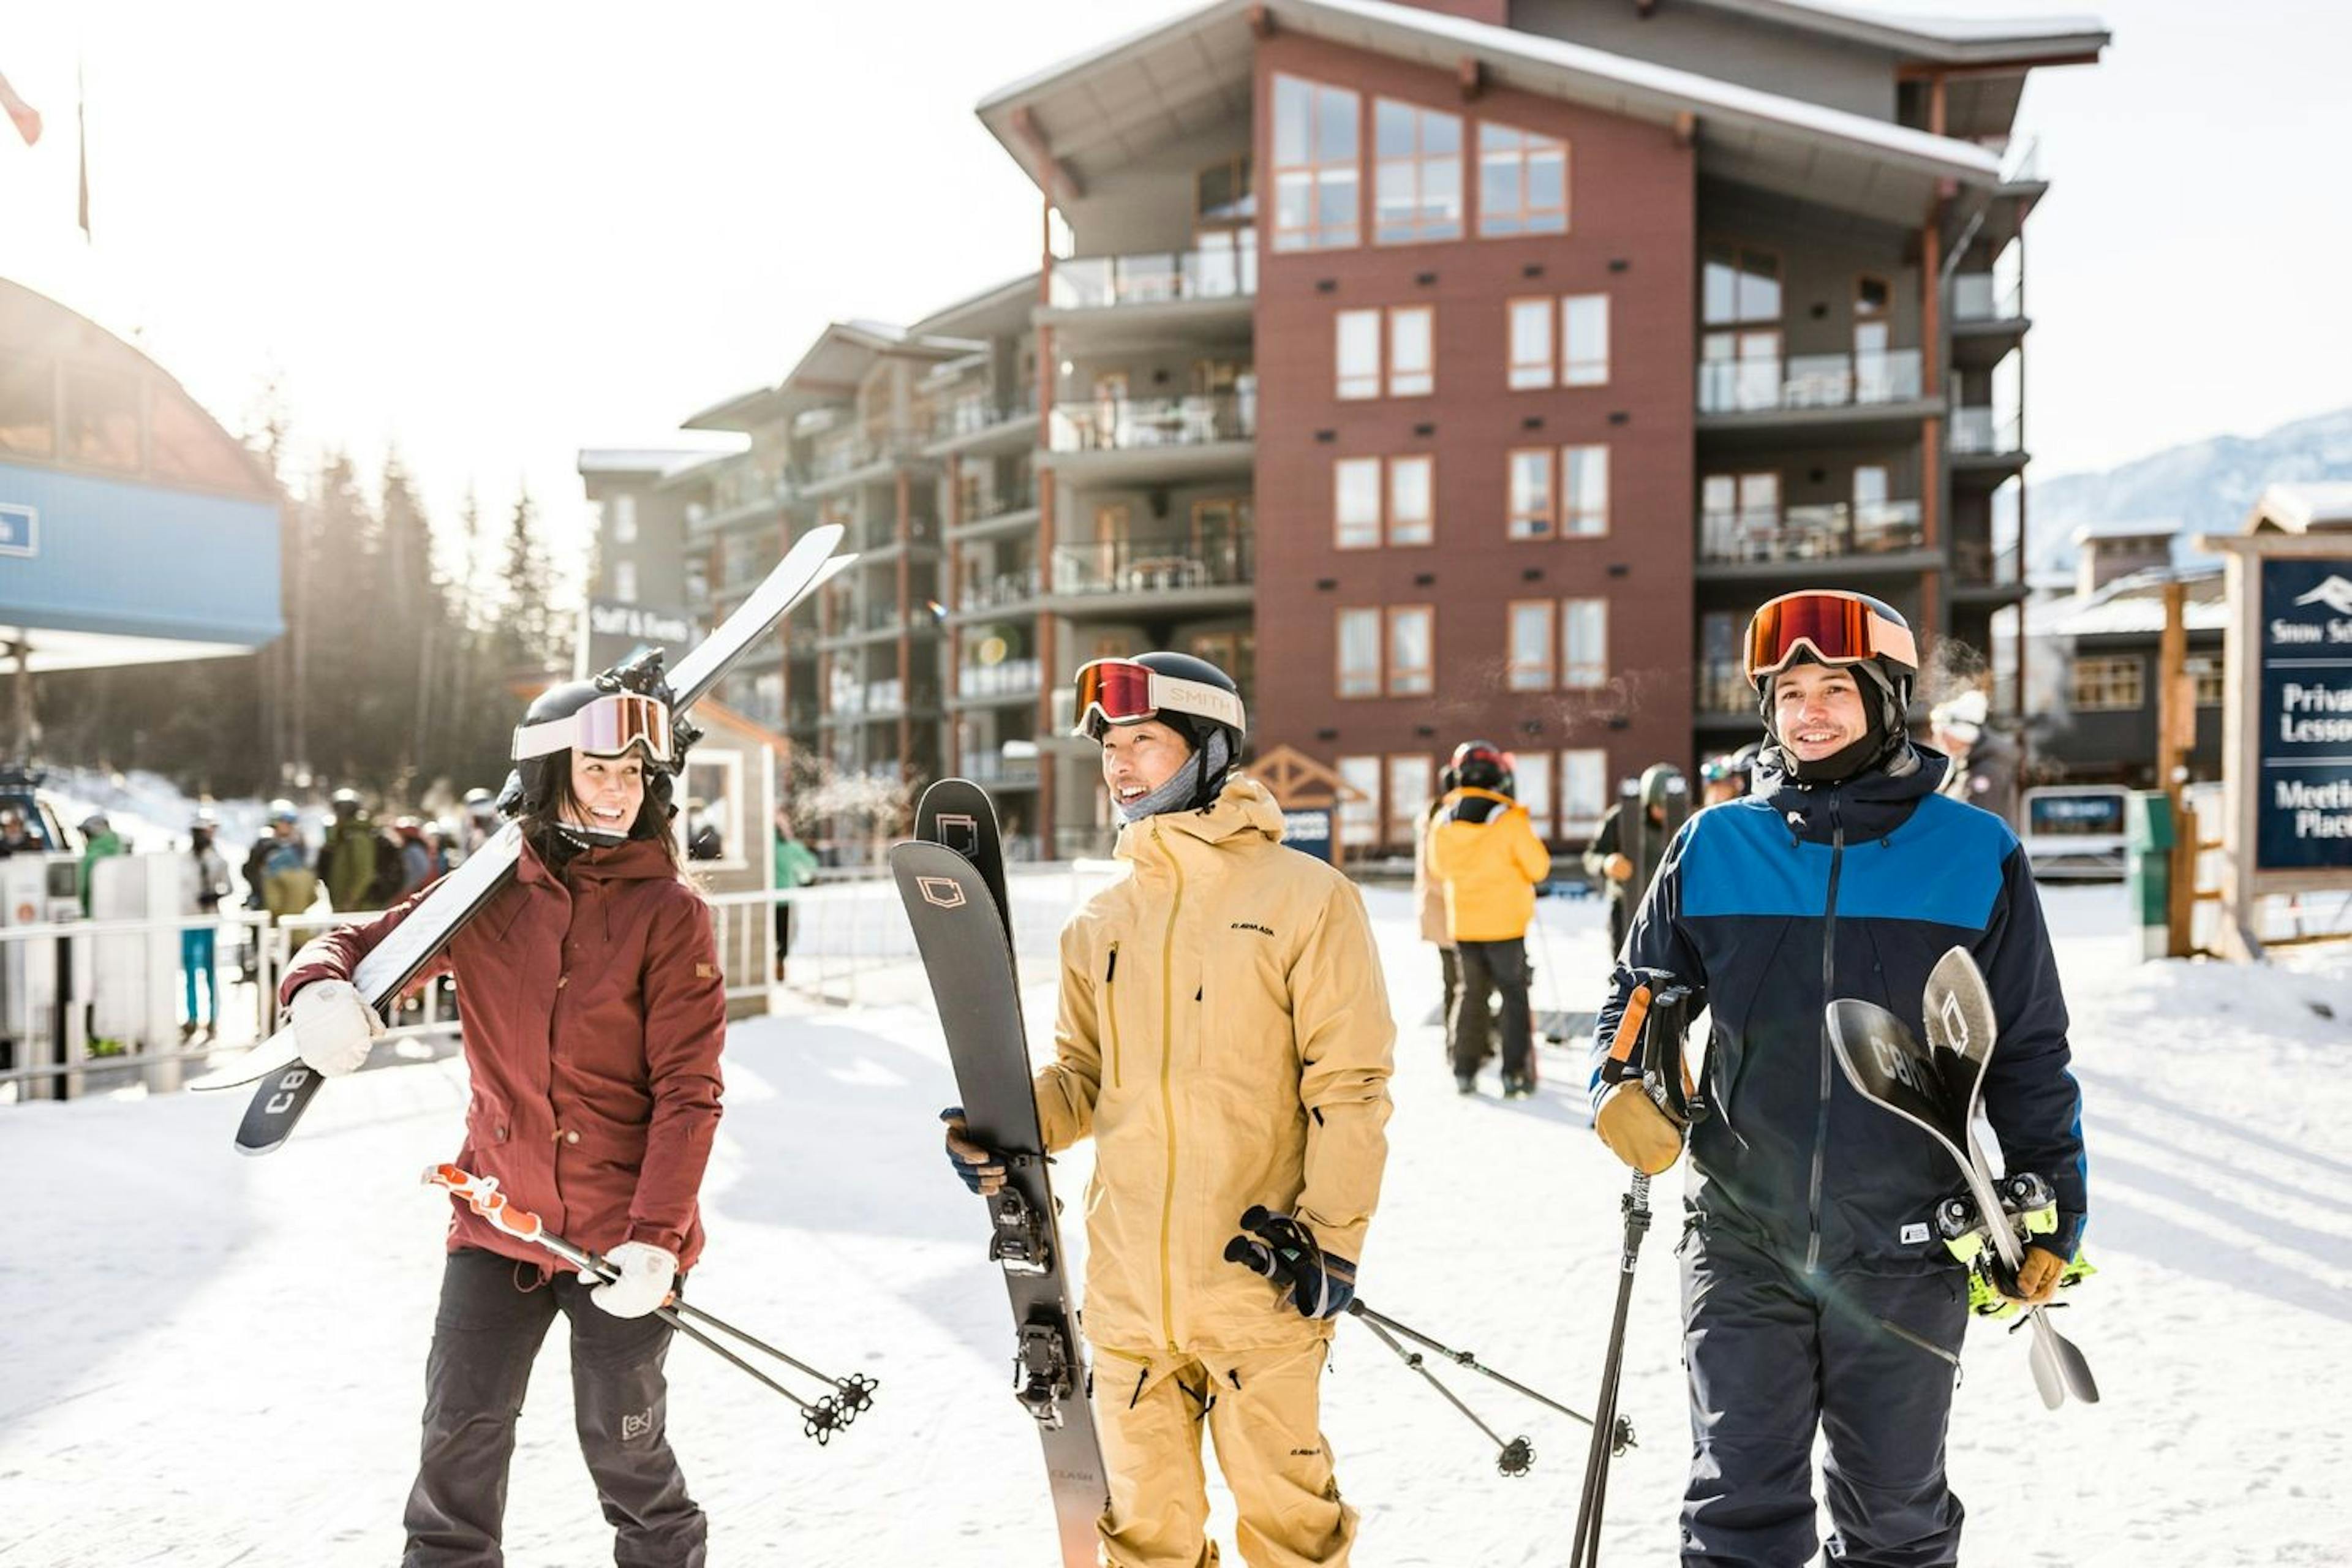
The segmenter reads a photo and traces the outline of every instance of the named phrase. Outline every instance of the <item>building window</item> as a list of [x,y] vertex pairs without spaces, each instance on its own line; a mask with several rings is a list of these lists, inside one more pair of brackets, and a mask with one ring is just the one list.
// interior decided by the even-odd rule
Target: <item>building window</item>
[[1709,559],[1732,562],[1778,559],[1782,552],[1780,541],[1779,473],[1771,469],[1738,474],[1711,474],[1702,479],[1702,553]]
[[1607,753],[1600,749],[1566,750],[1559,754],[1559,804],[1563,833],[1590,832],[1606,810],[1609,803]]
[[1554,686],[1555,606],[1550,600],[1513,602],[1507,607],[1507,689],[1517,692],[1549,691]]
[[2078,657],[2073,668],[2073,707],[2079,711],[2138,710],[2144,704],[2144,660],[2137,657]]
[[2224,702],[2226,688],[2222,660],[2219,655],[2194,655],[2185,658],[2184,669],[2192,678],[2195,691],[2194,701],[2197,707],[2221,707]]
[[1255,217],[1252,157],[1244,153],[1201,168],[1196,174],[1196,229],[1220,229],[1249,225]]
[[1391,755],[1387,760],[1388,794],[1385,842],[1398,846],[1412,843],[1431,797],[1434,759],[1421,755]]
[[1342,799],[1339,817],[1347,844],[1359,849],[1377,844],[1381,815],[1383,762],[1378,755],[1339,756],[1335,767],[1344,782],[1360,793],[1361,799]]
[[1552,760],[1548,752],[1517,752],[1516,798],[1528,812],[1537,837],[1549,841],[1555,836],[1552,802]]
[[1428,695],[1433,689],[1433,608],[1423,606],[1391,606],[1388,611],[1387,690],[1390,697]]
[[1453,240],[1462,236],[1462,134],[1459,116],[1423,110],[1382,98],[1375,101],[1375,241],[1383,245]]
[[634,494],[623,493],[614,497],[613,520],[613,542],[619,544],[634,543],[637,538],[637,499]]
[[1337,653],[1337,695],[1342,699],[1379,697],[1381,693],[1381,658],[1382,614],[1379,608],[1339,609],[1336,618]]
[[1336,394],[1341,401],[1377,398],[1381,391],[1381,312],[1377,310],[1339,310],[1335,317]]
[[1591,689],[1604,685],[1608,678],[1607,637],[1608,600],[1601,598],[1574,598],[1561,602],[1561,686],[1570,689]]
[[1389,311],[1389,364],[1388,391],[1391,396],[1426,395],[1433,392],[1433,306],[1395,307]]
[[1554,524],[1552,496],[1552,456],[1548,449],[1513,449],[1508,455],[1508,513],[1507,536],[1514,540],[1550,538]]
[[1334,463],[1334,487],[1335,547],[1341,549],[1377,548],[1382,541],[1381,492],[1381,460],[1377,458],[1340,458]]
[[1555,373],[1552,300],[1546,298],[1515,300],[1509,302],[1509,353],[1507,384],[1511,389],[1544,388],[1552,385]]
[[637,566],[634,561],[622,560],[614,563],[613,579],[614,596],[623,604],[635,604],[638,598]]
[[1568,148],[1565,142],[1489,122],[1479,125],[1479,234],[1486,237],[1565,233],[1569,229]]
[[1605,294],[1566,296],[1560,302],[1562,385],[1591,386],[1606,384],[1609,378],[1610,342],[1610,300]]
[[1609,449],[1604,446],[1571,446],[1561,448],[1561,464],[1563,500],[1562,534],[1569,537],[1596,537],[1607,533],[1609,518]]
[[1779,321],[1781,315],[1781,291],[1780,258],[1769,252],[1725,244],[1709,244],[1703,248],[1703,321],[1709,326]]
[[1426,455],[1393,458],[1389,460],[1387,542],[1392,546],[1424,546],[1433,544],[1433,458]]
[[1360,174],[1359,138],[1360,99],[1357,93],[1277,74],[1273,84],[1275,120],[1273,139],[1276,199],[1272,247],[1277,251],[1349,247],[1359,243]]

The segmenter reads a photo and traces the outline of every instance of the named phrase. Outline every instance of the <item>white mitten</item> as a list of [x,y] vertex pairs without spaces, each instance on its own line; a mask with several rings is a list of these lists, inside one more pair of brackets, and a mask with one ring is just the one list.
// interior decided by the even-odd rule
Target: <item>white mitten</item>
[[[639,1318],[662,1306],[671,1293],[677,1269],[677,1259],[672,1253],[648,1243],[633,1241],[621,1244],[604,1255],[604,1261],[619,1274],[616,1279],[597,1285],[591,1292],[592,1300],[608,1313],[625,1319]],[[583,1281],[593,1281],[595,1277],[583,1271]]]
[[334,978],[313,982],[296,993],[288,1008],[288,1022],[294,1031],[301,1061],[327,1078],[355,1071],[366,1059],[373,1038],[383,1032],[384,1023],[350,982]]

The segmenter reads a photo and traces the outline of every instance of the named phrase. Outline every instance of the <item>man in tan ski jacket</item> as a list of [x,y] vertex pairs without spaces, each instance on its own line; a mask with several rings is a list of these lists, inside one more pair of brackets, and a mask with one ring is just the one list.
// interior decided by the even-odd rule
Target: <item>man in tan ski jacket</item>
[[[1239,695],[1221,670],[1186,655],[1153,654],[1082,669],[1079,707],[1123,824],[1116,850],[1133,873],[1096,895],[1064,930],[1055,1061],[1036,1075],[1037,1109],[1049,1152],[1094,1137],[1097,1169],[1085,1198],[1089,1236],[1084,1329],[1094,1352],[1095,1407],[1112,1491],[1101,1529],[1107,1562],[1123,1568],[1188,1568],[1205,1561],[1208,1507],[1200,1444],[1204,1423],[1237,1504],[1240,1556],[1254,1568],[1345,1564],[1358,1518],[1341,1500],[1319,1421],[1319,1382],[1334,1319],[1348,1307],[1384,1167],[1393,1026],[1370,927],[1357,889],[1331,866],[1281,846],[1282,813],[1261,785],[1229,771],[1245,727]],[[1315,1245],[1294,1284],[1278,1288],[1223,1257],[1253,1205],[1292,1217]],[[1002,1172],[950,1122],[950,1149],[988,1191]]]

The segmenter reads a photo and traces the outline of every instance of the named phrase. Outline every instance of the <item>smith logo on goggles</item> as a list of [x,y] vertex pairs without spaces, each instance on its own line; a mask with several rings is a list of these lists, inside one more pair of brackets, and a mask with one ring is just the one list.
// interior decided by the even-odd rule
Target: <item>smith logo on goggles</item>
[[598,697],[570,716],[517,727],[511,757],[519,762],[569,749],[590,756],[618,757],[633,747],[643,747],[649,763],[667,768],[674,756],[670,716],[667,706],[654,698],[622,691]]
[[1913,633],[1882,603],[1860,595],[1831,590],[1808,590],[1776,597],[1759,609],[1749,626],[1744,671],[1750,683],[1785,668],[1803,653],[1827,666],[1845,666],[1877,658],[1916,671],[1919,664]]
[[1214,686],[1161,674],[1129,659],[1099,659],[1083,666],[1076,676],[1077,722],[1075,734],[1099,740],[1103,725],[1132,725],[1150,719],[1165,710],[1222,722],[1239,731],[1247,728],[1244,708],[1239,696]]

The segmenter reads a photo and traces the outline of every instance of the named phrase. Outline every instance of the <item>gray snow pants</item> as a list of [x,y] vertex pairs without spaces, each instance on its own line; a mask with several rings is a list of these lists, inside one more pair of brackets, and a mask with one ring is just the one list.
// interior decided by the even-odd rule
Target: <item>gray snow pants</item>
[[656,1317],[621,1320],[604,1311],[569,1271],[543,1283],[536,1267],[469,1247],[448,1255],[428,1363],[420,1469],[404,1512],[407,1543],[402,1568],[500,1568],[501,1531],[518,1420],[535,1355],[559,1310],[570,1321],[575,1428],[606,1520],[615,1530],[614,1562],[622,1568],[703,1568],[708,1522],[691,1498],[666,1436],[666,1352],[673,1331]]
[[1811,1466],[1816,1426],[1827,1437],[1822,1482],[1834,1531],[1828,1544],[1831,1563],[1873,1568],[1945,1568],[1957,1563],[1964,1510],[1945,1480],[1945,1440],[1956,1373],[1954,1366],[1888,1329],[1886,1323],[1958,1354],[1968,1319],[1965,1276],[1955,1267],[1923,1276],[1803,1273],[1739,1238],[1692,1227],[1681,1246],[1693,1445],[1692,1468],[1682,1514],[1683,1568],[1801,1568],[1818,1551]]

